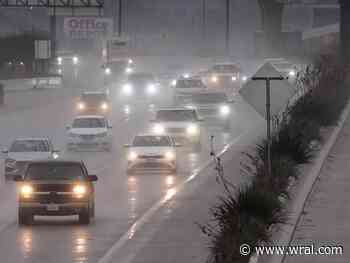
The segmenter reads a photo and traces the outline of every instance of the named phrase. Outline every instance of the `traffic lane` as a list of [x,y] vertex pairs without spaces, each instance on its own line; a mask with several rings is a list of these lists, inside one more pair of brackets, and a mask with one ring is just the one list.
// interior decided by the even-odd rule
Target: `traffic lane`
[[[163,175],[145,175],[128,178],[125,174],[125,170],[119,168],[123,167],[122,162],[112,162],[112,167],[102,172],[103,176],[98,183],[96,189],[97,217],[95,223],[90,227],[85,228],[92,236],[90,250],[85,254],[90,258],[98,258],[100,252],[104,251],[112,241],[116,239],[125,232],[135,218],[142,214],[149,206],[164,194],[167,185],[176,179],[172,179]],[[73,228],[78,227],[75,222],[71,220],[55,220],[44,218],[44,221],[39,221],[39,228],[33,227],[30,231],[39,231],[42,243],[35,241],[40,251],[32,251],[32,254],[26,256],[22,254],[18,255],[16,253],[10,258],[20,262],[20,258],[29,258],[29,261],[34,258],[44,258],[57,252],[56,247],[53,251],[52,244],[52,231],[59,231],[58,239],[64,244],[71,244]],[[70,254],[66,261],[70,261],[82,257],[73,253],[71,245],[62,245],[58,252],[61,254]],[[18,235],[22,237],[26,234],[18,231],[17,226],[13,226],[13,230],[6,229],[6,235],[10,235],[16,232],[16,237],[12,236],[5,240],[18,240]],[[188,162],[188,156],[184,155],[184,160],[178,161],[195,169],[194,161]],[[80,153],[85,155],[85,160],[90,158],[93,160],[97,158],[97,153]],[[180,174],[175,178],[184,178],[191,171],[181,167],[180,168],[185,174]],[[137,123],[145,119],[143,110],[140,119],[131,120],[130,123]],[[202,158],[208,159],[208,145],[207,143]],[[200,163],[200,154],[188,153],[194,157]],[[125,157],[125,153],[116,151],[115,155]],[[100,159],[111,158],[107,153],[106,156]],[[131,125],[130,131],[137,130]],[[118,157],[114,158],[118,161]],[[87,163],[90,163],[89,159]]]

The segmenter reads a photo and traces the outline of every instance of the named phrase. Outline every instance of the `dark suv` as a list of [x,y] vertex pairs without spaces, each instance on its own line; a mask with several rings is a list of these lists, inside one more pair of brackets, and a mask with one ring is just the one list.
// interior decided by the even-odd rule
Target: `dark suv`
[[94,217],[94,187],[92,182],[97,181],[97,175],[89,175],[83,162],[75,161],[49,160],[41,161],[30,162],[27,166],[24,176],[15,176],[14,180],[18,183],[19,196],[18,199],[19,203],[18,210],[18,222],[20,225],[33,223],[34,215],[55,216],[78,215],[80,224],[89,224],[92,217]]

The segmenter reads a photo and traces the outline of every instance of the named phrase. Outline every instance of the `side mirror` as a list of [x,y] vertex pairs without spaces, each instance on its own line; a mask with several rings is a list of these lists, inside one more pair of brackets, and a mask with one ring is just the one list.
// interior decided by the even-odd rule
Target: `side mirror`
[[70,130],[71,127],[68,125],[67,127],[66,125],[66,130]]
[[7,154],[8,153],[8,149],[4,149],[3,148],[2,153]]
[[131,144],[124,144],[125,149],[126,148],[130,148],[131,146]]
[[88,175],[88,179],[90,182],[94,182],[98,181],[98,179],[97,175]]
[[18,182],[23,182],[24,180],[22,176],[20,175],[14,175],[13,177],[13,181]]

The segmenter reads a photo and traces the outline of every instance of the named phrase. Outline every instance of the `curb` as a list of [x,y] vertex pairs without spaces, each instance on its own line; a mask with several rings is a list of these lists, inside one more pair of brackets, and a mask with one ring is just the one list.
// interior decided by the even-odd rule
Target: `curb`
[[[335,143],[339,135],[350,112],[350,103],[348,103],[341,115],[338,125],[334,129],[330,137],[322,148],[318,156],[314,161],[313,167],[307,176],[305,181],[301,188],[298,192],[296,198],[292,201],[290,213],[291,214],[290,219],[287,224],[283,225],[279,231],[281,234],[278,240],[279,244],[283,246],[289,246],[294,236],[297,226],[300,221],[302,213],[304,210],[305,204],[311,193],[316,180],[319,176],[324,163]],[[275,255],[267,262],[272,263],[282,263],[286,260],[286,255],[281,256]]]

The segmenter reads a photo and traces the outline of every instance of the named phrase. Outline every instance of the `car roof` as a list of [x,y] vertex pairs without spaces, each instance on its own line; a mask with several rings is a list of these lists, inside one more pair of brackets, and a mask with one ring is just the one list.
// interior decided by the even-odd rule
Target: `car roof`
[[170,137],[170,136],[166,134],[162,134],[158,135],[153,133],[143,133],[139,134],[133,137],[144,137],[148,136],[157,137]]
[[30,161],[29,160],[28,165],[33,164],[83,164],[85,163],[81,160],[72,160],[66,159],[68,160],[62,159],[56,160],[52,160],[42,159],[44,160],[40,160]]
[[17,138],[13,141],[20,141],[35,140],[35,141],[38,140],[36,141],[46,140],[50,141],[50,139],[46,137],[19,137],[21,138]]
[[171,107],[167,108],[160,108],[155,111],[175,111],[180,110],[178,111],[182,110],[181,111],[183,110],[190,111],[195,111],[195,109],[190,109],[183,107]]
[[100,115],[79,115],[74,118],[75,119],[89,119],[93,118],[106,119],[104,116]]
[[83,94],[81,95],[107,95],[106,92],[100,91],[86,91],[81,93]]

